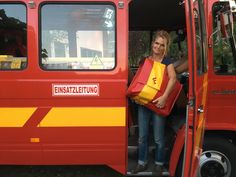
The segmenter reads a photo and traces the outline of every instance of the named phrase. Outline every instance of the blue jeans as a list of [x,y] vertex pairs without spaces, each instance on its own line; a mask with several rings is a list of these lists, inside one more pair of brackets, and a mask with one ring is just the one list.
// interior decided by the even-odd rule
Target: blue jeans
[[139,152],[138,163],[142,165],[143,165],[147,164],[148,158],[149,147],[148,144],[148,138],[150,121],[151,119],[153,124],[153,129],[155,145],[155,164],[162,165],[164,164],[164,151],[165,143],[164,138],[165,122],[165,118],[161,116],[147,108],[143,106],[139,105],[138,108],[138,113],[139,133],[139,143],[138,154]]

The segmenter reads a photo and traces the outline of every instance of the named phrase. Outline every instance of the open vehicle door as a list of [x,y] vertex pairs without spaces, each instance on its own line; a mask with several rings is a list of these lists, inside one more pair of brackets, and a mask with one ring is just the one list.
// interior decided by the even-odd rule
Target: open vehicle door
[[236,163],[235,148],[233,141],[230,141],[230,136],[221,136],[229,131],[231,135],[235,130],[235,116],[236,94],[235,93],[236,87],[235,81],[236,67],[235,27],[235,10],[236,5],[234,0],[222,1],[212,0],[207,2],[207,9],[206,13],[209,18],[207,22],[208,30],[208,52],[209,70],[208,79],[209,83],[208,90],[207,116],[206,125],[206,131],[204,139],[203,152],[201,155],[198,173],[198,177],[208,176],[231,177],[236,177],[236,169],[234,168]]
[[199,162],[199,158],[202,151],[202,145],[204,132],[204,128],[206,113],[206,100],[208,77],[207,69],[206,36],[206,27],[204,11],[203,0],[199,0],[193,1],[189,0],[185,2],[186,14],[186,20],[188,39],[188,49],[189,71],[189,104],[187,110],[187,117],[188,117],[186,125],[185,156],[184,154],[183,177],[191,177],[196,176]]

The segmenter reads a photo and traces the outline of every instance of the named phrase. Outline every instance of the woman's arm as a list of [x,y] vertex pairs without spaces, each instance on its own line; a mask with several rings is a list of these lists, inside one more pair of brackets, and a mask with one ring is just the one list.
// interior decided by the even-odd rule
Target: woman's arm
[[188,60],[186,59],[187,60],[182,61],[179,65],[175,67],[176,72],[179,74],[183,72],[188,71]]
[[177,80],[176,76],[176,72],[175,71],[174,66],[173,64],[169,64],[167,67],[167,71],[169,79],[168,83],[163,95],[154,100],[153,103],[156,103],[156,106],[160,108],[163,108],[165,106],[166,102],[167,99],[169,95],[173,89],[176,81]]

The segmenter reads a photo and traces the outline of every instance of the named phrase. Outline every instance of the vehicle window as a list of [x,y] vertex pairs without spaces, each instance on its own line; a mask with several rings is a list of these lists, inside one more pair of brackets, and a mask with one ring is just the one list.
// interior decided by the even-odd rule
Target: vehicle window
[[46,70],[110,70],[114,68],[116,63],[115,58],[115,9],[113,5],[99,4],[54,4],[44,4],[41,8],[41,43],[40,47],[41,52],[40,63],[42,68]]
[[27,64],[27,37],[26,26],[27,28],[26,21],[26,6],[22,4],[4,4],[0,3],[0,70],[20,70],[26,68]]
[[197,65],[197,73],[200,74],[204,73],[206,70],[206,62],[204,54],[204,43],[203,34],[202,29],[203,31],[201,24],[202,24],[201,19],[201,15],[199,13],[198,9],[194,9],[194,13],[195,27],[196,36],[195,37],[196,45],[196,49]]
[[[222,3],[215,3],[213,6],[213,34],[213,47],[214,67],[214,71],[216,74],[223,75],[235,75],[236,73],[236,59],[234,56],[235,48],[235,44],[236,30],[235,32],[236,26],[232,26],[233,35],[227,34],[226,33],[230,31],[230,27],[227,21],[227,17],[226,14],[222,13],[225,8],[227,8],[228,4],[226,3],[220,2]],[[220,18],[224,18],[225,24],[226,25],[222,24],[222,19]],[[222,28],[225,28],[225,31],[222,31]]]

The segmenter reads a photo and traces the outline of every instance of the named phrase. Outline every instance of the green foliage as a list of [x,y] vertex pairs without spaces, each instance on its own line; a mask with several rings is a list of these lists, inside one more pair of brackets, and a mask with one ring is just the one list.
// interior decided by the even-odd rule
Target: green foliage
[[146,31],[133,31],[129,33],[129,65],[132,67],[137,67],[138,65],[140,60],[144,57],[149,55],[151,42],[150,41],[150,32]]
[[[130,67],[138,67],[139,61],[144,57],[150,55],[151,46],[151,42],[153,33],[149,31],[131,31],[129,34],[129,63]],[[172,31],[174,32],[170,32],[171,42],[168,54],[168,56],[174,60],[174,61],[178,59],[179,59],[180,52],[182,52],[183,55],[187,55],[187,44],[186,39],[184,39],[178,43],[176,31]]]

